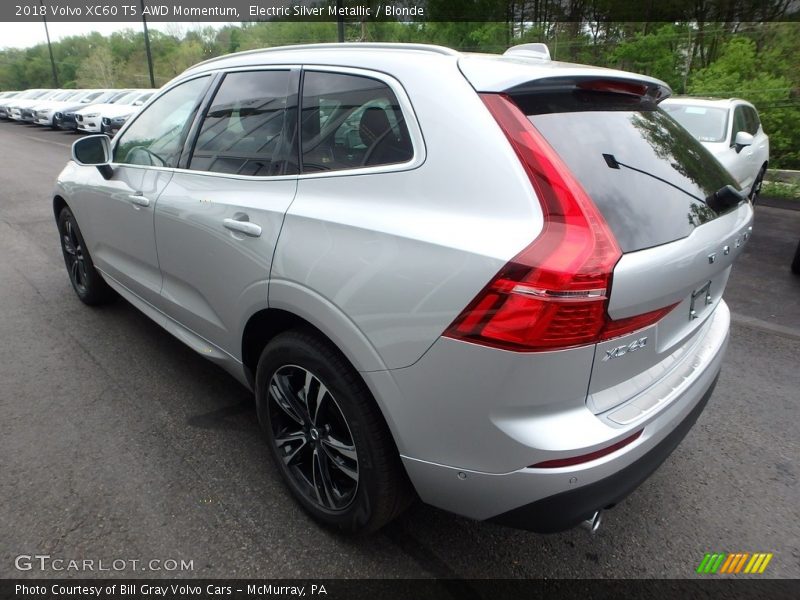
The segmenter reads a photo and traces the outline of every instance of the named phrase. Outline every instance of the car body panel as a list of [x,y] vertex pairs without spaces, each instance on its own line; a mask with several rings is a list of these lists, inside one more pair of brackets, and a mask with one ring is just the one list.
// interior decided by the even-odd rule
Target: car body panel
[[[255,179],[228,177],[218,174],[177,171],[157,201],[155,216],[156,241],[163,280],[161,296],[164,311],[201,337],[222,349],[236,359],[241,361],[241,341],[246,318],[267,305],[268,281],[273,255],[285,213],[295,196],[297,182],[295,177]],[[261,227],[261,234],[256,238],[224,228],[225,219],[245,220]]]

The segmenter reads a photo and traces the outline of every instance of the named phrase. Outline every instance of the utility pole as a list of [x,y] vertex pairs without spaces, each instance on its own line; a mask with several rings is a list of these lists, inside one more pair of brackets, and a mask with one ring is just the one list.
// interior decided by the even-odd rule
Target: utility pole
[[156,87],[155,83],[152,59],[148,29],[145,14],[145,7],[144,0],[140,0],[140,2],[142,13],[142,18],[144,34],[145,47],[149,71],[150,83],[152,88]]
[[341,11],[342,5],[342,0],[336,0],[337,18],[337,24],[338,42],[342,44],[345,40],[344,31],[345,33],[344,24],[344,19],[343,15]]
[[58,89],[59,85],[56,66],[47,23],[46,18],[46,12],[43,5],[43,0],[39,0],[39,3],[42,8],[42,17],[44,25],[48,47],[50,60],[51,64],[54,87]]

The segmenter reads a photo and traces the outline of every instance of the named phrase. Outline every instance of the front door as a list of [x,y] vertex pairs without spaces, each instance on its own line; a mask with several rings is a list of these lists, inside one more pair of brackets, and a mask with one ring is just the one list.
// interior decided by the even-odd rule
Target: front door
[[167,314],[193,333],[238,359],[241,355],[241,330],[246,316],[266,306],[271,262],[285,213],[293,200],[297,186],[297,161],[289,160],[295,137],[298,71],[285,69],[255,70],[226,73],[201,123],[185,170],[177,170],[159,199],[155,215],[155,228],[159,259],[163,277],[162,300]]
[[94,261],[100,270],[151,304],[159,305],[162,280],[156,248],[154,217],[157,201],[173,175],[172,169],[176,166],[187,130],[209,81],[207,76],[188,81],[170,89],[144,110],[119,137],[113,149],[113,175],[106,181],[94,167],[88,176],[86,212],[94,246],[91,250]]

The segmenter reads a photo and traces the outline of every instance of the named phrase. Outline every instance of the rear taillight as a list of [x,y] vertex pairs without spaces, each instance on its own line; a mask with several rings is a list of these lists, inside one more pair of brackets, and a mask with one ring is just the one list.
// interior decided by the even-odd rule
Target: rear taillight
[[530,352],[552,350],[594,343],[631,332],[656,322],[672,307],[616,322],[607,316],[607,302],[613,270],[622,253],[610,229],[594,204],[558,155],[509,97],[498,94],[481,94],[481,98],[507,137],[526,171],[542,206],[544,221],[543,230],[535,240],[506,265],[464,310],[443,334],[449,337],[511,350]]

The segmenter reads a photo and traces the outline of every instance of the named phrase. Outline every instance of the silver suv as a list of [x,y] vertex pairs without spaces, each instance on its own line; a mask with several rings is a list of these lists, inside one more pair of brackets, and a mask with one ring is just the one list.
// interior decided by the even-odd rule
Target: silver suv
[[671,92],[663,82],[631,73],[553,62],[542,45],[514,47],[502,55],[472,55],[425,45],[345,44],[278,48],[235,54],[196,65],[167,85],[111,141],[105,136],[84,137],[73,145],[73,159],[59,176],[53,203],[70,280],[81,301],[95,306],[119,294],[178,338],[252,388],[270,451],[295,499],[317,520],[347,532],[374,531],[400,513],[414,497],[455,513],[543,532],[562,530],[597,517],[636,488],[673,450],[700,414],[714,387],[728,339],[730,312],[721,297],[729,274],[751,231],[752,207],[727,173],[696,140],[656,105]]

